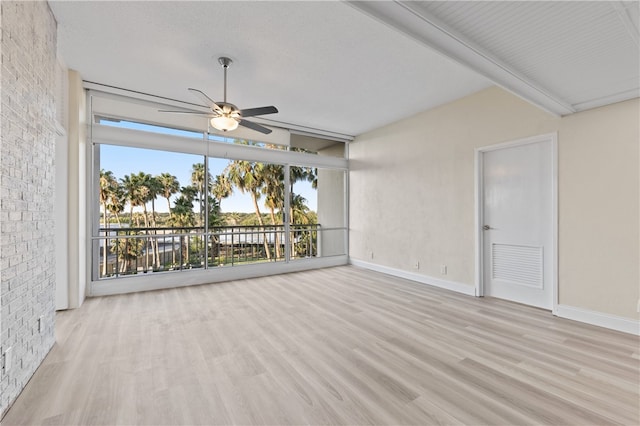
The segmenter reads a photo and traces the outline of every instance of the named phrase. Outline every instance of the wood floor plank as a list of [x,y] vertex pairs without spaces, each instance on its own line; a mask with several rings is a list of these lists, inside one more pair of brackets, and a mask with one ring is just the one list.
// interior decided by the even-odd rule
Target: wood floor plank
[[1,425],[176,424],[208,425],[213,424],[336,424],[353,425],[406,424],[425,425],[497,424],[502,425],[556,424],[571,425],[640,424],[640,354],[638,337],[553,317],[549,312],[496,299],[470,297],[350,266],[198,286],[88,299],[81,308],[56,314],[56,345],[3,420]]

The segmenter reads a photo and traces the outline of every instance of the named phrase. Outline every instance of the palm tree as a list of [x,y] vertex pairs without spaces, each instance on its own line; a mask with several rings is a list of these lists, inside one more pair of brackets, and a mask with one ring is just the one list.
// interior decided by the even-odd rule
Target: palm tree
[[[297,207],[296,205],[300,206],[300,202],[308,209],[306,206],[306,199],[303,197],[294,193],[294,183],[302,181],[307,181],[312,183],[312,187],[317,187],[316,169],[308,167],[290,166],[290,198],[289,219],[289,223],[294,226],[298,223],[297,220],[303,217],[295,211]],[[295,232],[290,233],[291,254],[292,258],[295,257],[294,242]]]
[[[146,183],[149,189],[148,199],[151,203],[151,218],[150,222],[152,228],[157,228],[155,206],[155,201],[157,197],[161,193],[162,189],[161,185],[159,181],[155,176],[147,175]],[[158,238],[154,237],[151,241],[153,256],[152,265],[155,271],[159,267],[160,261],[159,249],[158,242]],[[157,230],[154,229],[152,234],[157,235]]]
[[117,181],[112,172],[101,169],[99,179],[99,198],[101,206],[104,216],[104,226],[107,227],[108,221],[108,210],[107,205],[112,195],[115,186],[117,186]]
[[133,216],[134,200],[136,197],[137,184],[134,175],[125,175],[121,180],[121,184],[124,191],[125,200],[129,203],[130,210],[129,215],[129,226],[133,228]]
[[271,256],[266,235],[264,231],[264,223],[258,203],[261,195],[261,189],[264,184],[264,164],[256,162],[252,162],[241,160],[234,160],[226,167],[225,172],[230,182],[243,193],[249,193],[252,199],[257,219],[260,226],[263,232],[263,243],[267,259],[271,260]]
[[[156,177],[156,178],[159,183],[161,188],[160,193],[167,201],[169,215],[171,221],[171,196],[179,192],[180,186],[178,179],[173,175],[169,173],[163,173]],[[171,245],[172,255],[172,264],[176,264],[175,255],[175,249],[173,244]]]
[[114,216],[120,228],[121,223],[120,218],[118,214],[123,212],[126,201],[125,192],[122,186],[116,181],[112,191],[111,196],[107,205],[109,212],[114,215]]
[[[123,190],[125,202],[128,202],[130,207],[129,216],[129,228],[133,228],[133,210],[134,204],[133,200],[135,197],[136,186],[135,179],[129,175],[125,175],[121,180],[121,186]],[[122,267],[123,271],[129,268],[132,260],[130,258],[124,257],[123,258],[124,261]],[[130,244],[129,238],[125,238],[125,247],[119,252],[125,253],[129,252],[128,248],[129,242]]]
[[[180,196],[174,201],[174,208],[171,209],[170,221],[172,225],[179,228],[183,228],[183,233],[187,232],[186,228],[194,226],[195,222],[195,218],[193,210],[193,202],[196,190],[192,187],[183,187]],[[189,250],[188,239],[183,235],[180,236],[181,258],[181,265],[186,265],[189,261]]]
[[[213,198],[210,197],[210,202],[215,202],[216,216],[216,222],[211,222],[211,212],[209,224],[210,228],[217,226],[221,226],[227,224],[222,220],[221,213],[221,200],[228,197],[232,194],[232,184],[229,180],[227,175],[223,173],[216,176],[210,189],[210,192]],[[211,258],[212,260],[220,256],[218,243],[219,241],[217,234],[212,234],[211,239]]]
[[[130,205],[130,228],[133,224],[133,219],[134,207],[142,206],[144,212],[143,217],[145,223],[145,227],[148,228],[148,220],[146,204],[149,200],[149,183],[150,175],[140,171],[138,174],[126,175],[121,180],[126,196],[126,198]],[[147,254],[145,264],[148,270],[148,256]],[[139,219],[138,217],[136,226],[140,227]]]
[[216,176],[211,189],[211,192],[215,199],[220,203],[222,199],[230,196],[232,192],[232,184],[229,180],[227,174],[221,174]]
[[143,219],[145,228],[149,228],[149,218],[147,208],[147,204],[151,199],[152,192],[151,189],[151,175],[140,171],[137,175],[131,175],[136,185],[133,195],[135,196],[131,200],[135,206],[139,206],[143,208]]
[[208,225],[209,233],[207,238],[210,249],[208,254],[213,262],[215,258],[219,256],[219,239],[218,232],[221,230],[215,229],[225,225],[225,223],[221,213],[220,205],[220,201],[216,198],[210,195],[208,198]]
[[[264,166],[264,185],[261,189],[262,194],[265,196],[265,205],[270,211],[271,222],[274,227],[282,224],[277,221],[275,212],[277,208],[282,212],[284,205],[284,167],[280,165],[269,164]],[[276,255],[276,259],[281,258],[282,252],[281,254],[280,232],[275,230],[274,240]]]
[[204,163],[197,163],[192,165],[191,183],[196,189],[196,199],[199,203],[200,211],[200,224],[204,227],[204,217],[207,189],[212,187],[212,175],[207,171],[205,171]]
[[[317,188],[317,169],[315,169],[308,167],[290,166],[290,190],[291,204],[293,204],[293,200],[295,195],[294,190],[294,185],[296,182],[305,181],[311,182],[313,188]],[[293,220],[293,212],[290,208],[290,218],[292,224],[296,224]]]
[[[144,226],[148,234],[149,223],[149,219],[147,207],[147,203],[152,200],[151,181],[151,175],[140,171],[135,177],[135,181],[137,182],[137,188],[135,201],[138,206],[142,206],[143,210],[143,214]],[[149,270],[149,244],[152,240],[147,240],[145,255],[145,270]]]
[[118,183],[112,172],[101,169],[99,179],[99,198],[104,217],[104,227],[106,228],[105,235],[106,236],[103,247],[103,254],[102,275],[103,277],[107,275],[107,266],[109,250],[108,244],[109,232],[109,220],[108,216],[110,212],[109,206],[109,202],[114,196]]
[[180,184],[177,178],[169,173],[163,173],[155,178],[160,182],[161,189],[160,193],[167,201],[168,207],[168,211],[171,212],[171,206],[170,197],[175,194],[179,192],[180,188]]
[[[111,250],[117,254],[117,257],[120,261],[119,273],[126,273],[133,270],[131,266],[132,262],[142,255],[144,242],[139,238],[130,238],[129,234],[123,238],[117,238],[111,241]],[[137,233],[133,234],[137,236]]]
[[[301,230],[293,230],[291,233],[291,240],[292,258],[299,256],[303,256],[315,252],[314,247],[314,242],[312,236],[312,230],[309,226],[308,231]],[[298,194],[292,195],[291,208],[291,218],[293,224],[307,225],[311,224],[310,211],[305,198]],[[295,243],[295,237],[299,238],[298,244]]]

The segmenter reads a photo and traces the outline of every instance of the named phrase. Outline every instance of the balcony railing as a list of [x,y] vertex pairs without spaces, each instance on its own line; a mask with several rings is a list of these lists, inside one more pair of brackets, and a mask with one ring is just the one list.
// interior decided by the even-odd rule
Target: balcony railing
[[283,225],[247,226],[222,226],[210,228],[208,234],[203,227],[157,227],[133,228],[112,226],[99,228],[99,235],[93,239],[97,246],[94,252],[98,257],[94,262],[98,269],[95,274],[99,279],[146,273],[230,266],[262,262],[285,261],[285,248],[288,243],[291,248],[290,259],[308,258],[318,256],[318,240],[320,224],[290,225],[288,236]]

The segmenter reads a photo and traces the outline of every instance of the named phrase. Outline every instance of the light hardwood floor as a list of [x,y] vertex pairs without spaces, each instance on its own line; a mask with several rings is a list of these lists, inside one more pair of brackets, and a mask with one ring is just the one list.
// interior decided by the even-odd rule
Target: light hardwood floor
[[335,268],[194,287],[89,299],[80,309],[57,313],[57,344],[3,420],[3,424],[417,424],[573,424],[578,425],[639,424],[639,338],[554,317],[548,312],[499,300],[469,297],[353,267]]

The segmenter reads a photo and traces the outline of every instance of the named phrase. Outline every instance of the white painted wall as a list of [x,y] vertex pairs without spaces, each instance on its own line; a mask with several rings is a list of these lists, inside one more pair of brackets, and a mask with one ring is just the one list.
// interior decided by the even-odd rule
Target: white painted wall
[[[465,286],[473,286],[475,281],[474,216],[474,148],[559,131],[559,275],[560,303],[623,318],[637,319],[636,305],[640,291],[638,232],[639,181],[638,176],[638,134],[639,100],[634,100],[561,118],[550,115],[497,87],[493,87],[357,137],[350,145],[350,257],[355,260]],[[447,265],[447,275],[440,274],[442,264]]]
[[559,302],[565,305],[632,318],[638,318],[637,306],[640,295],[640,100],[637,99],[584,112],[563,118],[559,128],[559,191],[560,201],[559,254],[560,265],[559,278]]
[[[346,227],[345,220],[346,199],[345,194],[346,174],[344,170],[340,170],[323,168],[318,168],[317,198],[318,206],[318,222],[321,226],[323,230],[319,236],[320,245],[319,248],[321,256],[333,256],[346,254],[347,247],[345,245],[345,231],[341,230],[330,230],[330,228]],[[318,152],[319,155],[332,156],[339,157],[344,155],[344,144],[337,144]]]
[[344,170],[324,169],[318,169],[318,185],[317,189],[318,207],[318,222],[321,226],[320,241],[320,246],[319,248],[321,256],[333,256],[346,254],[344,230],[331,229],[336,228],[345,227],[345,184],[346,174]]
[[[553,131],[559,120],[498,88],[492,88],[357,137],[350,145],[350,256],[361,260],[471,286],[475,281],[474,244],[474,148]],[[441,275],[441,265],[447,265],[447,275]],[[419,262],[419,269],[415,268],[415,261]]]
[[87,177],[87,129],[86,98],[81,77],[76,71],[69,70],[69,106],[68,129],[68,238],[68,269],[69,291],[69,308],[77,308],[82,304],[86,296],[87,270]]

